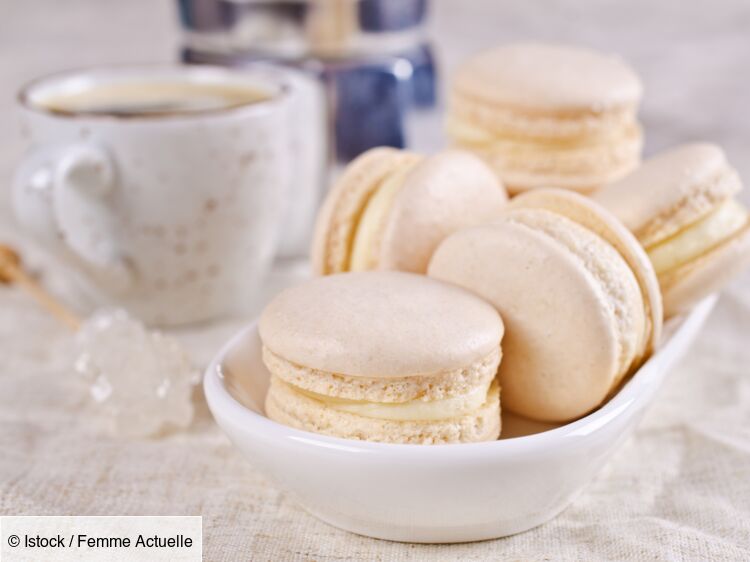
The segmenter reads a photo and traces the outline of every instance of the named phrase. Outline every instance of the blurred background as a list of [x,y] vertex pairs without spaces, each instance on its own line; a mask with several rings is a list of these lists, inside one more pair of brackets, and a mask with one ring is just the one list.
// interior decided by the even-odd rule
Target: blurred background
[[[456,65],[469,54],[504,41],[534,39],[565,41],[619,53],[632,63],[645,81],[645,96],[641,115],[646,130],[646,154],[681,142],[704,140],[720,143],[745,180],[750,177],[750,112],[747,108],[750,98],[750,41],[746,32],[750,27],[750,3],[745,0],[717,0],[713,2],[619,0],[532,0],[520,1],[474,0],[470,2],[435,0],[427,7],[426,42],[419,36],[414,45],[425,43],[433,54],[437,75],[437,105],[443,102],[442,90]],[[181,60],[188,45],[197,43],[181,30],[179,0],[32,0],[2,0],[3,16],[0,20],[0,111],[5,116],[0,131],[0,179],[8,186],[23,148],[13,104],[18,86],[33,78],[59,70],[97,64],[124,62],[164,62]],[[249,2],[241,0],[182,1],[182,21],[199,19],[198,26],[216,26],[227,20],[227,5],[236,18]],[[404,142],[415,149],[429,149],[442,145],[441,126],[434,110],[423,108],[411,114]],[[8,237],[8,195],[0,198],[1,231]],[[210,4],[225,4],[221,14]],[[742,197],[750,201],[747,189]]]

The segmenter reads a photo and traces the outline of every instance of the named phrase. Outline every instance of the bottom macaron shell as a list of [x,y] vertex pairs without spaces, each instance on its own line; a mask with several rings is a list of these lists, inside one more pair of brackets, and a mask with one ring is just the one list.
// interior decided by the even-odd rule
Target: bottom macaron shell
[[327,406],[321,402],[297,392],[291,386],[273,377],[266,399],[265,408],[267,416],[274,421],[299,429],[342,438],[401,444],[440,444],[477,442],[494,440],[499,437],[501,427],[499,389],[496,382],[490,387],[487,400],[477,412],[455,418],[433,421],[399,421],[370,418],[336,410]]
[[671,317],[687,311],[702,298],[712,293],[720,290],[728,283],[750,265],[750,225],[746,225],[740,233],[697,259],[666,275],[661,277],[665,317]]
[[486,161],[504,182],[511,193],[518,193],[537,188],[553,186],[585,193],[590,193],[604,185],[621,178],[638,166],[642,144],[640,131],[631,135],[609,141],[576,147],[555,147],[551,145],[529,143],[517,143],[513,141],[497,141],[487,146],[463,145],[459,140],[458,145],[468,150],[472,150]]

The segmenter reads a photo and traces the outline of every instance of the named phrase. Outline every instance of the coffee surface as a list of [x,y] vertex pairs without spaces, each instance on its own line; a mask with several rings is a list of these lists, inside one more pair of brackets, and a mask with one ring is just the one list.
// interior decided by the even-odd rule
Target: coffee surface
[[180,81],[168,82],[144,81],[140,82],[109,83],[92,86],[72,92],[64,92],[43,96],[34,101],[35,105],[56,113],[93,115],[109,115],[125,117],[142,117],[186,114],[231,108],[261,102],[270,98],[269,94],[259,89],[237,85],[187,82]]

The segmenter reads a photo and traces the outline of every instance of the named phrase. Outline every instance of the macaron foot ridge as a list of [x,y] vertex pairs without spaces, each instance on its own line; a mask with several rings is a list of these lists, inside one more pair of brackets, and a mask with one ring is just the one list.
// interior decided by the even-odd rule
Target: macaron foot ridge
[[488,385],[496,375],[502,354],[499,346],[479,360],[467,366],[440,373],[424,374],[385,378],[353,376],[338,374],[305,367],[286,360],[264,346],[262,350],[264,363],[273,375],[293,386],[318,394],[350,400],[358,400],[387,403],[401,403],[418,399],[433,401],[463,395],[480,386]]

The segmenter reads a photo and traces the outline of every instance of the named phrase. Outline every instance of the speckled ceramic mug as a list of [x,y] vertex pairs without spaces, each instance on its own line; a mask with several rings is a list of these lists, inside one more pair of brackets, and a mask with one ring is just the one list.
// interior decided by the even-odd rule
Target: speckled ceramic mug
[[[148,323],[172,326],[244,311],[251,304],[273,256],[292,166],[289,137],[289,92],[283,74],[264,67],[241,72],[212,67],[142,66],[138,67],[112,67],[59,74],[33,82],[19,93],[24,133],[32,143],[16,174],[12,204],[19,224],[45,246],[76,278],[91,306],[114,303],[124,306]],[[49,102],[90,88],[127,83],[197,84],[251,90],[260,93],[257,100],[175,112],[146,107],[144,112],[70,111]]]

